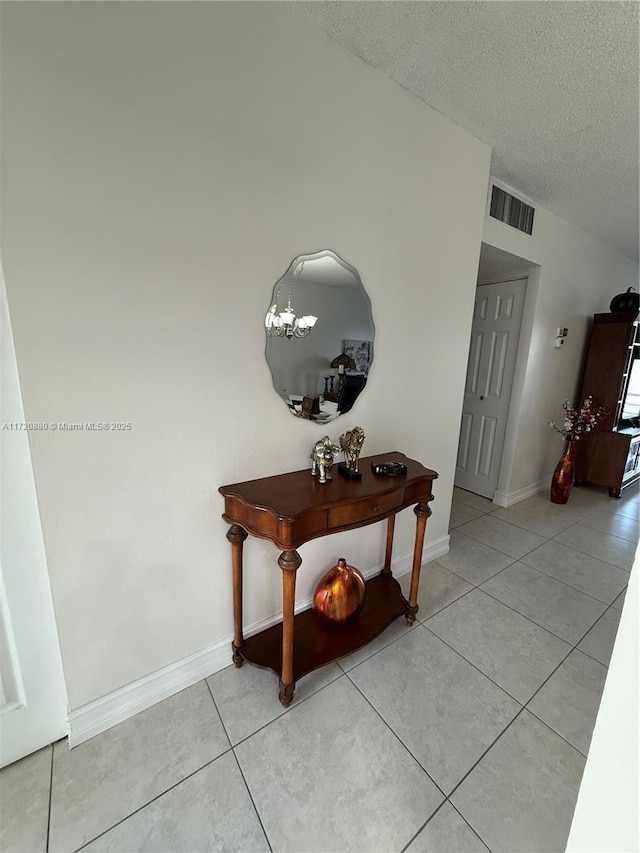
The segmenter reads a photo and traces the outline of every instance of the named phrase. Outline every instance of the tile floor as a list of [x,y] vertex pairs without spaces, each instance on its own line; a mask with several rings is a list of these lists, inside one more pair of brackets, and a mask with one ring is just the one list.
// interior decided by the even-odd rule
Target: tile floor
[[41,851],[262,851],[447,851],[563,851],[619,620],[640,526],[640,494],[636,488],[615,502],[599,489],[575,489],[567,506],[554,506],[543,493],[505,510],[484,499],[456,489],[450,518],[451,553],[423,567],[419,621],[409,629],[401,618],[370,646],[299,681],[295,703],[286,712],[277,701],[275,676],[252,667],[228,668],[70,751],[64,740],[0,771],[0,847],[5,853]]

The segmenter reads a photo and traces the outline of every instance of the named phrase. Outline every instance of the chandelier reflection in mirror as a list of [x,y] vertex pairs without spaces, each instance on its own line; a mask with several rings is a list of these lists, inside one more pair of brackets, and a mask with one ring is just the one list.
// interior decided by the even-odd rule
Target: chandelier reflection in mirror
[[[285,309],[277,313],[280,290],[275,295],[276,302],[270,306],[265,318],[265,325],[268,335],[282,337],[289,339],[306,337],[319,319],[312,315],[296,316],[291,303],[291,278],[288,282],[288,294],[287,305]],[[298,278],[304,270],[304,260],[297,265],[293,275]]]

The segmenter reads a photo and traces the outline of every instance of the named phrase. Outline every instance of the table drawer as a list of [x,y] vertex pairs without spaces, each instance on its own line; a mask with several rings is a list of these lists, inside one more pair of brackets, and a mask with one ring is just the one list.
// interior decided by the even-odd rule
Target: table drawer
[[328,528],[340,527],[351,524],[356,524],[370,520],[375,520],[376,515],[383,516],[402,504],[403,491],[393,493],[365,499],[348,505],[331,508],[328,512]]

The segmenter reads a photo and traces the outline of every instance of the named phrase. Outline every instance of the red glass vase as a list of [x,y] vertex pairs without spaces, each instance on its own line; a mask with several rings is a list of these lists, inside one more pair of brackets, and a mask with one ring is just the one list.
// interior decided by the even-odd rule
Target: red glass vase
[[567,441],[564,452],[557,465],[554,472],[551,483],[550,498],[551,502],[558,504],[566,504],[571,493],[574,481],[574,476],[575,472],[573,454],[573,442]]

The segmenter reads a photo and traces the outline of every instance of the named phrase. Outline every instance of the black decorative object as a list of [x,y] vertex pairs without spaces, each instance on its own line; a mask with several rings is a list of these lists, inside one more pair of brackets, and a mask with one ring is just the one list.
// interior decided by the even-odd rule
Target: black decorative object
[[640,308],[640,293],[636,292],[634,288],[629,287],[626,293],[616,295],[612,300],[610,304],[610,311],[615,313],[630,312],[637,312]]
[[362,479],[362,472],[358,470],[354,470],[348,467],[343,461],[338,464],[338,470],[340,474],[344,477],[349,480],[358,480]]
[[372,463],[372,470],[374,474],[385,476],[402,476],[407,474],[407,468],[405,464],[394,460],[393,461],[378,463]]

